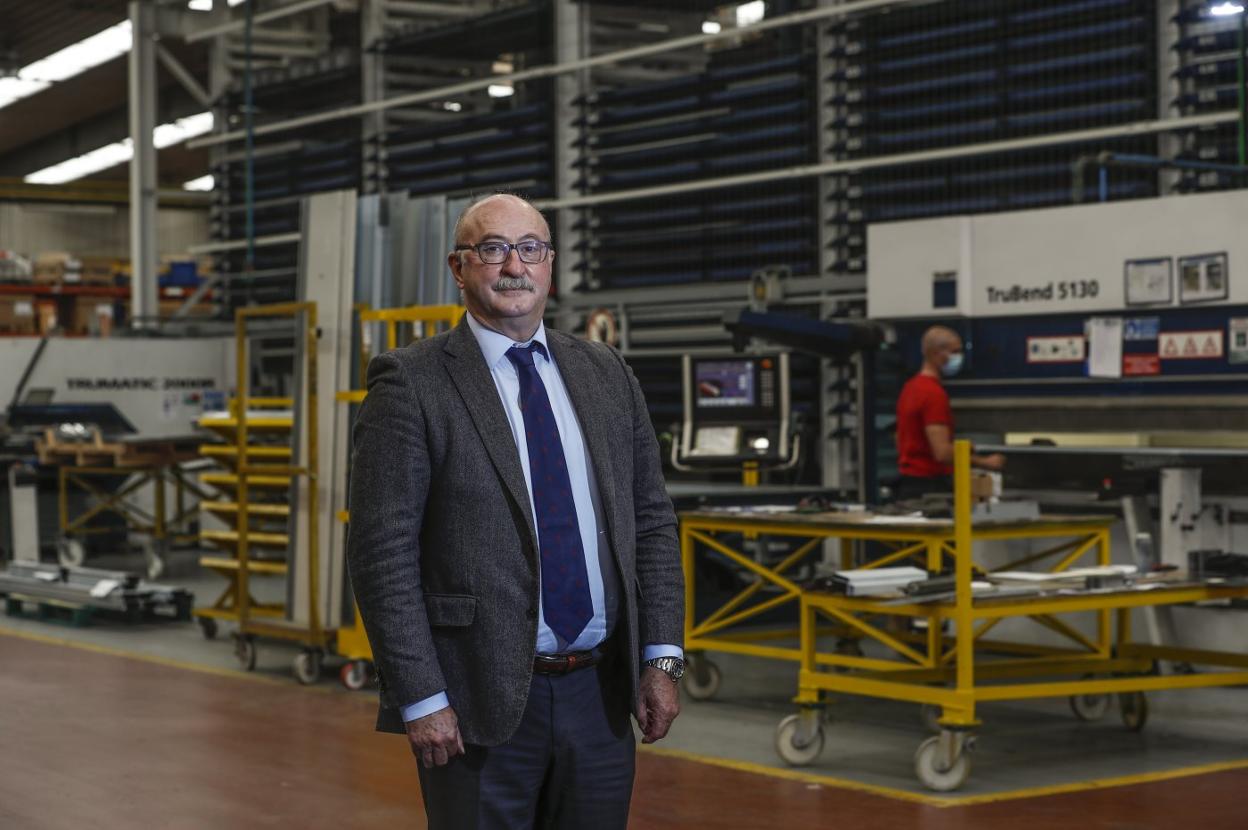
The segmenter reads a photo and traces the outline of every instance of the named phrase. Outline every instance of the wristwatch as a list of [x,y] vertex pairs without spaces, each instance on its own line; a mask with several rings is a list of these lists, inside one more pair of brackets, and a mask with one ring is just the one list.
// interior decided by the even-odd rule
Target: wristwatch
[[686,668],[686,662],[683,658],[674,656],[664,656],[645,661],[645,665],[656,668],[664,672],[673,682],[677,682],[684,675]]

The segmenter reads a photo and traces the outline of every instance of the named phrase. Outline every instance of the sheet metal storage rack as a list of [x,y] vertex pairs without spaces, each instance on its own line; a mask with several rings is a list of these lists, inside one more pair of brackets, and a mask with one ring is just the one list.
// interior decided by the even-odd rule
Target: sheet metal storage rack
[[[234,501],[213,503],[208,508],[218,515],[234,518],[234,530],[202,532],[203,538],[226,549],[231,556],[202,558],[201,563],[225,575],[230,584],[211,609],[196,609],[205,633],[215,632],[215,621],[228,618],[236,623],[235,654],[247,671],[255,668],[258,637],[294,642],[302,647],[293,664],[294,676],[306,685],[319,678],[322,661],[334,633],[321,620],[317,487],[301,488],[307,499],[305,527],[297,527],[291,516],[299,479],[314,485],[318,476],[317,371],[317,315],[315,302],[294,302],[236,309],[237,394],[231,412],[203,418],[200,424],[233,439],[233,451],[219,451],[234,467],[214,480],[232,488]],[[296,368],[299,400],[249,397],[248,321],[289,317],[294,322],[303,360]],[[251,593],[251,575],[268,574],[286,577],[288,596],[299,596],[290,581],[306,578],[307,611],[286,605],[257,603]],[[285,449],[252,446],[252,435],[268,431],[291,436]],[[284,490],[288,498],[284,505],[271,500],[253,502],[252,490]],[[256,529],[268,521],[285,523],[286,533]],[[291,405],[293,409],[265,414],[263,405]],[[281,556],[256,556],[252,549],[281,551]],[[296,415],[305,421],[299,430]],[[296,544],[296,532],[305,537]],[[291,566],[297,562],[304,575]]]
[[[249,211],[251,231],[257,240],[289,238],[287,242],[257,245],[249,252],[244,244],[216,253],[216,271],[222,274],[221,314],[229,318],[238,306],[296,300],[297,243],[302,199],[311,194],[361,186],[361,145],[359,121],[349,119],[322,124],[257,142],[252,153],[232,152],[215,156],[211,169],[216,181],[210,215],[212,238],[217,243],[245,243],[248,238]],[[257,124],[358,103],[361,80],[358,54],[352,48],[335,48],[327,55],[300,61],[291,67],[256,70],[253,74],[252,95]],[[247,97],[242,71],[218,102],[221,110],[241,125]],[[353,27],[345,26],[334,28],[336,40],[345,37]],[[250,204],[246,185],[249,165],[253,179]]]
[[[817,159],[815,106],[809,91],[815,86],[813,50],[803,47],[799,32],[768,32],[750,46],[712,53],[704,72],[662,81],[600,89],[577,101],[581,109],[577,189],[595,195],[667,183],[755,172],[813,162]],[[705,191],[599,205],[582,212],[574,227],[581,232],[575,267],[590,290],[748,280],[761,267],[787,268],[795,276],[818,273],[817,188],[811,179],[791,179],[754,186]]]
[[[1178,35],[1172,46],[1176,64],[1170,74],[1177,94],[1173,100],[1162,101],[1183,116],[1201,115],[1219,111],[1240,110],[1240,119],[1190,130],[1179,137],[1175,153],[1179,160],[1206,164],[1243,165],[1248,159],[1248,136],[1244,132],[1242,91],[1245,83],[1243,62],[1245,46],[1243,28],[1248,22],[1242,14],[1217,16],[1210,13],[1215,3],[1182,0],[1171,22]],[[1248,182],[1242,175],[1216,170],[1185,170],[1177,177],[1176,190],[1186,192],[1213,190],[1245,186]]]
[[[970,442],[955,442],[955,495],[953,520],[911,519],[863,514],[684,513],[680,521],[688,607],[695,608],[693,569],[699,544],[756,575],[756,582],[709,616],[686,621],[686,648],[694,654],[693,684],[706,683],[705,660],[697,652],[710,649],[799,661],[798,713],[784,718],[777,727],[776,748],[782,759],[793,765],[813,764],[823,749],[826,728],[821,714],[828,693],[853,694],[913,702],[940,709],[939,734],[922,741],[914,757],[916,775],[925,786],[938,791],[957,790],[969,777],[978,703],[1042,697],[1069,697],[1076,716],[1090,720],[1105,714],[1109,695],[1118,695],[1123,723],[1131,730],[1143,729],[1149,715],[1145,691],[1248,685],[1248,655],[1138,643],[1132,639],[1130,611],[1139,608],[1248,597],[1248,584],[1216,584],[1166,578],[1105,590],[1059,590],[1016,596],[973,595],[973,543],[991,540],[1047,539],[1051,545],[996,570],[1010,570],[1056,558],[1048,572],[1061,573],[1086,557],[1108,566],[1111,516],[1085,516],[971,523]],[[925,602],[904,598],[856,597],[805,588],[786,578],[786,572],[823,540],[835,538],[845,544],[862,539],[895,548],[866,567],[881,567],[913,559],[931,571],[953,562],[955,595]],[[808,538],[799,552],[768,568],[714,537],[718,531]],[[763,645],[776,631],[729,631],[766,609],[792,603],[800,604],[799,648]],[[1004,619],[1030,618],[1067,641],[1060,647],[991,640],[985,636]],[[867,656],[855,650],[821,651],[818,637],[832,628],[826,621],[876,644],[887,656]],[[1159,659],[1227,669],[1214,673],[1161,676],[1153,668]],[[904,634],[872,620],[880,618],[924,619],[926,626],[918,634]],[[1059,616],[1082,612],[1095,614],[1095,634],[1088,636]],[[767,591],[774,596],[742,609],[747,600]]]
[[[1012,2],[931,3],[833,22],[824,28],[822,96],[828,110],[829,158],[854,159],[912,153],[1148,120],[1156,117],[1156,4],[1150,0],[1029,0]],[[1103,151],[1157,155],[1157,138],[1145,135],[940,160],[935,159],[838,175],[828,214],[838,270],[866,271],[865,224],[873,222],[1057,205],[1072,201],[1073,164],[1082,156]],[[1108,177],[1106,198],[1135,198],[1157,194],[1156,171],[1124,168]]]
[[[448,330],[458,324],[466,310],[463,306],[453,305],[417,306],[386,309],[371,309],[365,306],[359,306],[358,318],[360,323],[359,376],[361,383],[366,376],[373,335],[369,333],[379,324],[384,330],[383,352],[399,348],[400,327],[406,327],[411,336],[408,342],[432,336],[442,330]],[[373,653],[357,607],[354,611],[353,626],[340,628],[337,633],[336,652],[347,661],[340,670],[340,681],[349,690],[359,690],[365,687],[373,675]],[[344,404],[357,405],[363,402],[367,394],[367,389],[337,391],[335,399]],[[349,512],[344,510],[336,518],[345,525],[349,522]]]
[[[420,195],[484,193],[496,189],[512,190],[533,199],[553,196],[555,146],[551,80],[539,80],[516,85],[507,98],[491,98],[483,90],[457,95],[454,100],[426,102],[384,113],[381,128],[365,142],[365,178],[367,188]],[[467,74],[489,74],[504,54],[516,69],[552,63],[553,5],[546,1],[501,6],[469,19],[400,28],[386,33],[369,47],[385,69],[379,74],[386,98],[427,90],[430,83],[457,84]]]

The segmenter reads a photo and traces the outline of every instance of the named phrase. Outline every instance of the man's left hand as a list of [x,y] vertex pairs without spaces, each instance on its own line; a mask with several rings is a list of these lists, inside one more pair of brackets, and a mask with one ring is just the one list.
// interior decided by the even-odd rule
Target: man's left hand
[[680,710],[678,687],[662,670],[647,665],[641,672],[637,711],[638,722],[643,734],[642,743],[646,744],[653,743],[665,737]]

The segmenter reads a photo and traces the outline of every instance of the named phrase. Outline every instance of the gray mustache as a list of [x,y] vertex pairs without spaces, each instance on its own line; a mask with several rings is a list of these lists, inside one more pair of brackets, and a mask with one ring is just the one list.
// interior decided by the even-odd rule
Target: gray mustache
[[493,291],[522,290],[532,292],[536,290],[534,283],[529,279],[522,277],[500,277],[493,286]]

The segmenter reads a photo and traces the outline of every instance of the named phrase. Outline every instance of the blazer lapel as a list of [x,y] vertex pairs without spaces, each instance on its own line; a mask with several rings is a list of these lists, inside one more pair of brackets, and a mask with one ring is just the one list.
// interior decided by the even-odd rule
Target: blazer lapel
[[582,433],[591,458],[605,517],[613,541],[615,537],[616,480],[610,450],[606,438],[609,428],[609,418],[605,409],[607,399],[600,393],[602,380],[583,351],[585,347],[574,339],[547,329],[548,343],[580,422]]
[[447,370],[501,479],[525,517],[533,551],[539,550],[529,496],[516,446],[492,376],[474,336],[464,316],[445,343],[444,351],[453,359],[447,362]]

